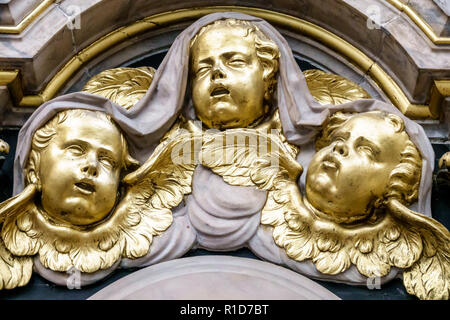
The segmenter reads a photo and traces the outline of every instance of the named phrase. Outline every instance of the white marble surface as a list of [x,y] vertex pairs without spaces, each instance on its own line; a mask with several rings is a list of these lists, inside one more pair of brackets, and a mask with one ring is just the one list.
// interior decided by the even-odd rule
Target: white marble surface
[[200,165],[195,171],[193,179],[193,187],[192,196],[188,198],[187,205],[188,206],[189,218],[197,233],[197,241],[199,246],[208,250],[229,251],[235,250],[244,246],[252,238],[260,224],[260,212],[264,206],[266,201],[266,192],[259,190],[254,187],[248,187],[232,186],[223,181],[223,178],[213,173],[208,169]]
[[253,259],[225,256],[199,256],[187,258],[178,259],[142,269],[111,284],[90,297],[91,300],[108,300],[129,299],[142,300],[153,299],[176,300],[264,300],[335,300],[339,298],[323,287],[311,280],[287,269],[264,262]]
[[10,27],[17,26],[24,18],[27,15],[38,6],[41,0],[2,0],[0,3],[0,26],[6,26]]

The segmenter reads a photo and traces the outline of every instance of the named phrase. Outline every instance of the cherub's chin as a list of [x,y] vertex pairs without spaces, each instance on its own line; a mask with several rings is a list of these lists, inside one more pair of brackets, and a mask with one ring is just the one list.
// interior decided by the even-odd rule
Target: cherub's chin
[[88,226],[97,223],[105,218],[113,208],[104,208],[100,209],[91,203],[93,202],[89,200],[90,196],[87,196],[82,194],[78,194],[67,198],[66,199],[65,203],[61,204],[57,209],[57,213],[53,212],[53,214],[47,210],[48,213],[56,219],[69,225],[78,226]]
[[321,170],[320,168],[315,170],[312,174],[308,175],[306,183],[307,184],[307,188],[317,194],[324,194],[324,193],[328,194],[335,189],[335,174],[334,174],[328,170]]

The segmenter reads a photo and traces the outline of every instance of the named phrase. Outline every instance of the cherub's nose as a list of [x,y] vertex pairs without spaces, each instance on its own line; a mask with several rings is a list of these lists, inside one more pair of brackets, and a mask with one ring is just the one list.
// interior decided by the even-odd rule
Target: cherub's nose
[[221,66],[217,65],[213,68],[211,76],[213,81],[214,80],[222,79],[226,78],[226,74],[225,73],[222,69]]
[[87,157],[85,163],[82,165],[81,170],[82,172],[94,177],[97,177],[98,173],[98,163],[97,159],[95,155],[87,155]]
[[337,141],[334,145],[333,150],[333,152],[337,153],[343,156],[347,156],[348,154],[348,149],[345,143],[341,141]]

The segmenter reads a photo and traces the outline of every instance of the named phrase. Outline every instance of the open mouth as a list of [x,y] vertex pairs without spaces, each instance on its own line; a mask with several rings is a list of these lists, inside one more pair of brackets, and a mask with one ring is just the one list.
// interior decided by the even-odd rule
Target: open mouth
[[334,157],[329,155],[325,157],[324,158],[322,163],[325,168],[328,169],[336,170],[339,169],[340,165],[339,161]]
[[217,97],[229,94],[230,93],[229,90],[223,87],[216,87],[211,93],[211,97]]
[[94,185],[86,182],[77,182],[79,183],[75,183],[76,188],[80,191],[85,194],[91,194],[95,192],[95,188]]

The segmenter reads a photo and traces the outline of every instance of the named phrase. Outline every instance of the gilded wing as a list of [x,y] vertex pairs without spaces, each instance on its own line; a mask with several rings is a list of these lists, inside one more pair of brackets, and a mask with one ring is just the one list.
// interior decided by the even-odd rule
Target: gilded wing
[[429,299],[433,300],[440,299],[449,299],[450,289],[450,232],[442,225],[433,219],[410,210],[396,200],[389,201],[389,209],[392,215],[407,227],[415,230],[420,236],[423,248],[420,258],[415,261],[403,274],[403,282],[408,292],[417,296],[421,299]]
[[82,89],[83,91],[99,95],[109,99],[127,109],[129,109],[143,97],[150,86],[152,82],[155,69],[150,67],[139,67],[137,68],[117,68],[105,70],[91,78]]
[[[17,287],[26,285],[29,281],[32,274],[33,262],[31,257],[22,257],[13,255],[7,247],[6,247],[2,238],[0,238],[0,289],[11,289]],[[29,207],[34,204],[32,203],[36,190],[35,185],[29,185],[24,191],[12,198],[7,200],[0,204],[0,224],[10,217],[16,216],[23,212],[27,212]]]
[[201,163],[205,166],[210,168],[215,173],[223,177],[224,181],[232,185],[249,186],[256,186],[261,189],[266,190],[272,190],[276,181],[286,176],[289,179],[296,181],[302,171],[302,167],[292,156],[291,150],[289,150],[279,137],[280,133],[274,134],[267,134],[258,130],[250,129],[230,129],[219,133],[204,135],[203,146],[201,152]]
[[304,72],[307,85],[313,97],[321,104],[332,104],[336,105],[360,99],[372,98],[364,89],[352,81],[338,75],[324,72],[320,70],[308,70]]
[[20,257],[12,255],[9,251],[5,246],[2,240],[0,238],[0,289],[11,289],[22,286],[26,285],[29,281],[32,274],[33,262],[31,257]]
[[30,206],[33,202],[34,197],[36,193],[36,186],[33,184],[29,184],[23,191],[17,195],[1,203],[0,204],[0,223],[4,222],[5,219],[16,214],[27,210],[26,208]]
[[196,166],[195,147],[195,139],[192,134],[186,133],[173,140],[169,139],[160,144],[149,159],[137,170],[124,178],[124,182],[128,185],[125,198],[121,202],[117,209],[115,214],[125,217],[121,225],[124,237],[123,257],[133,259],[146,255],[152,242],[152,237],[162,234],[172,223],[172,209],[181,203],[185,195],[191,193],[192,176]]

